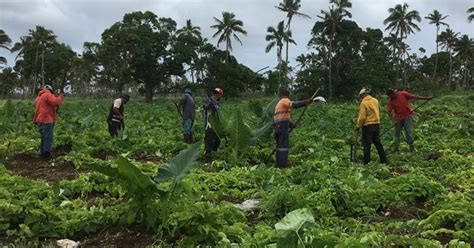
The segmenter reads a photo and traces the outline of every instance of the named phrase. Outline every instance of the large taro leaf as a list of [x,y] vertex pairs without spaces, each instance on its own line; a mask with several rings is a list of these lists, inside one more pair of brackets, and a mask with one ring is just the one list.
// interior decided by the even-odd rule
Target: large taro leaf
[[279,234],[283,236],[284,237],[288,236],[289,234],[298,232],[306,223],[314,223],[315,221],[311,211],[305,208],[301,208],[303,209],[298,209],[293,211],[289,213],[279,222],[275,224],[275,228]]
[[274,97],[271,102],[267,105],[263,111],[262,116],[263,120],[264,118],[265,120],[270,118],[270,120],[273,116],[275,108],[279,100],[279,98],[278,97]]
[[230,143],[229,141],[231,147],[234,151],[237,157],[242,154],[249,145],[252,137],[252,132],[249,126],[244,122],[241,110],[238,108],[233,116],[231,123],[229,125]]
[[85,164],[86,167],[92,170],[103,174],[110,177],[115,178],[118,176],[118,170],[119,169],[106,166],[103,166],[99,164],[89,163],[90,164]]
[[274,121],[268,121],[261,127],[257,129],[252,130],[251,135],[252,133],[252,137],[250,143],[251,145],[255,145],[257,141],[257,140],[265,138],[267,138],[263,136],[266,136],[270,134],[270,129],[272,128],[273,122]]
[[169,179],[179,180],[180,178],[184,176],[191,170],[198,153],[200,149],[200,143],[195,143],[188,148],[182,151],[168,163],[164,165],[159,168],[157,176],[155,178],[156,181],[161,182],[165,181]]
[[117,163],[118,167],[117,167],[119,175],[127,180],[134,185],[135,185],[142,189],[152,188],[157,189],[157,185],[153,182],[149,176],[145,174],[137,167],[131,163],[125,158],[121,156],[119,156],[117,160]]

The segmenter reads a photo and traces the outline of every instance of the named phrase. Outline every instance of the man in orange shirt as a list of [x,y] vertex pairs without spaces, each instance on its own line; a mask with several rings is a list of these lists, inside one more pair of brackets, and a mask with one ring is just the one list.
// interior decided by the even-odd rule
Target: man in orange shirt
[[394,122],[396,122],[395,127],[395,138],[393,150],[396,152],[398,151],[402,127],[405,131],[405,135],[406,141],[409,145],[410,149],[410,153],[415,151],[414,145],[413,130],[413,123],[412,119],[413,111],[410,102],[411,99],[420,100],[430,100],[434,97],[428,96],[418,96],[413,94],[406,91],[397,91],[391,88],[390,88],[385,92],[389,96],[389,100],[387,106],[387,111]]
[[359,110],[359,114],[355,128],[357,132],[362,127],[362,138],[364,154],[364,164],[368,164],[371,159],[371,144],[373,143],[377,150],[381,163],[388,163],[388,161],[382,144],[380,140],[380,117],[379,104],[378,100],[370,95],[370,91],[366,89],[362,89],[359,93],[360,103]]
[[282,168],[288,168],[289,138],[289,130],[295,127],[293,123],[290,120],[291,109],[295,108],[299,108],[307,105],[311,103],[313,99],[309,99],[302,101],[292,102],[289,98],[290,94],[288,90],[280,90],[280,99],[275,108],[275,111],[273,117],[274,119],[275,137],[277,147],[276,152],[276,159],[277,167]]
[[39,132],[41,136],[40,151],[40,155],[42,159],[49,160],[51,157],[51,153],[53,141],[53,132],[54,126],[56,119],[56,113],[59,106],[64,100],[64,94],[63,89],[58,97],[53,94],[53,88],[49,85],[45,85],[39,92],[35,100],[35,114],[33,119],[33,123],[37,125]]

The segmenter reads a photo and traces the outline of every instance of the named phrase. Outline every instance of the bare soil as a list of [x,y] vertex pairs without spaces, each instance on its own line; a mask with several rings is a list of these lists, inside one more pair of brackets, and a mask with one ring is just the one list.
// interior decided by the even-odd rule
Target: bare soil
[[100,150],[102,151],[97,151],[92,153],[91,156],[93,158],[104,160],[105,160],[109,157],[113,157],[117,156],[117,153],[113,151],[106,151]]
[[433,152],[429,154],[428,155],[426,158],[426,160],[436,160],[444,156],[444,153],[442,152],[436,151],[438,152]]
[[90,235],[81,239],[81,247],[112,247],[116,248],[143,247],[151,246],[154,242],[153,233],[141,226],[133,226],[127,227],[118,225],[114,225],[98,233]]
[[142,153],[132,156],[131,158],[139,162],[146,163],[146,162],[159,163],[163,161],[163,158],[161,157],[156,156],[143,153]]
[[[63,180],[72,180],[78,178],[81,173],[87,172],[87,169],[76,169],[73,162],[55,159],[47,161],[43,160],[36,154],[22,153],[24,154],[17,154],[9,158],[5,163],[6,169],[17,175],[37,180],[43,180],[49,182],[55,182]],[[68,154],[71,150],[71,145],[62,145],[53,150],[53,157],[59,157]]]
[[402,220],[421,219],[426,218],[433,208],[430,204],[426,203],[426,200],[420,197],[418,197],[413,205],[404,207],[399,207],[389,206],[378,212],[378,218],[381,218],[383,220]]

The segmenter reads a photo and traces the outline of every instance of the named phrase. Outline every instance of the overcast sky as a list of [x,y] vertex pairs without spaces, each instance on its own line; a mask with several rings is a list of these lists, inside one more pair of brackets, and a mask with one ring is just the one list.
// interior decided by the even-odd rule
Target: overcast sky
[[[32,29],[38,24],[54,31],[58,40],[71,46],[74,51],[81,52],[83,43],[87,41],[100,41],[101,33],[115,22],[120,21],[125,13],[150,10],[160,17],[171,17],[176,21],[179,27],[183,26],[187,19],[191,19],[193,24],[201,27],[203,36],[209,38],[213,44],[217,44],[217,39],[210,39],[214,31],[209,27],[214,24],[212,17],[221,18],[221,12],[226,11],[235,13],[237,18],[244,22],[244,27],[249,35],[241,37],[243,47],[235,41],[233,54],[237,57],[238,61],[256,70],[266,66],[276,66],[276,51],[265,54],[266,43],[265,38],[267,26],[276,26],[278,22],[285,19],[286,15],[274,8],[281,1],[277,0],[35,0],[0,0],[0,26],[15,42],[28,33],[28,29]],[[435,9],[446,15],[450,15],[446,20],[454,31],[474,37],[474,22],[468,24],[466,10],[474,5],[474,0],[406,0],[411,9],[418,10],[423,18]],[[290,48],[289,58],[293,61],[295,57],[302,53],[307,53],[306,45],[310,37],[310,31],[321,9],[327,9],[329,5],[329,0],[302,0],[301,12],[313,17],[309,19],[294,17],[292,24],[293,36],[298,45]],[[351,0],[353,6],[351,10],[354,20],[364,29],[368,27],[384,29],[383,20],[387,17],[389,9],[404,0]],[[429,54],[435,51],[435,36],[436,28],[423,19],[420,25],[421,31],[409,37],[407,41],[414,51],[418,51],[419,46],[425,48]],[[0,55],[7,57],[9,65],[13,65],[15,55],[11,55],[8,51],[0,48]]]

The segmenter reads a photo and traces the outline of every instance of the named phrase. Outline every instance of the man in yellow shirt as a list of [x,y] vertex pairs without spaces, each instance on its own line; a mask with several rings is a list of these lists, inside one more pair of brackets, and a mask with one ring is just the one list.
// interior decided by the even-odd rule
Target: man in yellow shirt
[[359,110],[359,114],[355,128],[357,132],[362,127],[362,138],[364,154],[364,164],[368,164],[371,160],[370,156],[371,144],[373,143],[377,150],[381,163],[388,163],[386,155],[382,144],[380,140],[380,117],[379,104],[377,99],[369,95],[370,91],[366,89],[362,89],[359,93],[360,103]]

